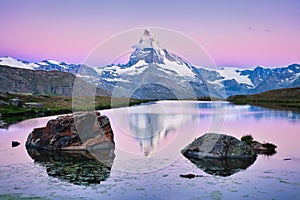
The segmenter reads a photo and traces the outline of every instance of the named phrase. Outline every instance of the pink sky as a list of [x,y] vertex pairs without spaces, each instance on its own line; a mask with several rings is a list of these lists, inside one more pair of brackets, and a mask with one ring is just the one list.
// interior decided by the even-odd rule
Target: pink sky
[[[0,56],[10,56],[29,61],[39,61],[45,59],[53,59],[73,63],[82,63],[95,47],[113,35],[133,29],[147,27],[160,27],[178,31],[192,38],[206,50],[217,66],[253,67],[259,65],[270,67],[279,66],[285,66],[292,63],[300,63],[300,22],[299,18],[300,2],[296,0],[250,1],[242,1],[218,2],[201,0],[197,1],[160,1],[156,0],[150,1],[139,1],[133,0],[124,2],[115,0],[104,2],[88,0],[84,1],[75,0],[71,1],[42,1],[30,0],[26,1],[10,0],[2,0],[0,4],[0,21],[1,27],[0,44]],[[201,59],[195,49],[190,49],[191,55],[188,60],[196,65],[201,65]],[[121,55],[108,55],[117,57]],[[127,46],[129,51],[132,46]],[[110,53],[114,53],[113,48]]]

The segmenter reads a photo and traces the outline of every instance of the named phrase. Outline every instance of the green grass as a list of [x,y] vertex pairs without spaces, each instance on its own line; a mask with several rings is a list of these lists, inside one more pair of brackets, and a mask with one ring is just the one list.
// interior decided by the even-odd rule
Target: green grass
[[253,143],[253,139],[252,135],[245,135],[241,137],[241,141],[245,142],[246,144],[251,145],[252,141]]
[[300,88],[288,88],[290,89],[285,89],[273,90],[257,94],[251,95],[237,95],[227,98],[227,100],[235,104],[240,105],[244,105],[246,104],[258,106],[275,109],[292,110],[296,111],[300,111]]
[[[26,102],[35,102],[43,104],[43,108],[27,108],[11,106],[11,105],[0,106],[0,113],[2,114],[2,118],[6,123],[11,124],[27,119],[45,116],[64,114],[72,113],[72,111],[77,111],[100,110],[121,107],[136,105],[143,103],[149,102],[149,100],[144,100],[125,98],[116,98],[112,99],[111,97],[81,97],[71,98],[73,97],[60,96],[32,95],[7,94],[7,97],[3,97],[6,95],[0,95],[0,99],[7,102],[13,98],[17,98],[21,99],[23,103]],[[74,100],[76,103],[74,107],[71,106]]]

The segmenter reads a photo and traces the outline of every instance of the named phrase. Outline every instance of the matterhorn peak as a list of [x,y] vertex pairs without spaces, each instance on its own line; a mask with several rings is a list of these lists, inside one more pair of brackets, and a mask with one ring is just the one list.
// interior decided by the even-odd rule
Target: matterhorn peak
[[143,33],[142,37],[140,37],[139,44],[132,46],[136,50],[131,54],[130,59],[128,65],[133,65],[137,63],[138,61],[143,60],[147,63],[150,64],[168,64],[168,66],[172,66],[175,62],[178,65],[184,65],[189,68],[190,68],[189,64],[188,64],[179,57],[169,52],[165,49],[160,47],[159,43],[155,40],[153,36],[148,29],[145,29]]
[[150,36],[150,31],[146,29],[144,31],[144,35],[143,33],[144,37],[150,37],[151,35]]
[[133,48],[142,50],[145,49],[160,49],[159,43],[154,39],[152,35],[151,35],[149,30],[145,29],[142,37],[140,38],[139,43],[138,45],[134,45]]

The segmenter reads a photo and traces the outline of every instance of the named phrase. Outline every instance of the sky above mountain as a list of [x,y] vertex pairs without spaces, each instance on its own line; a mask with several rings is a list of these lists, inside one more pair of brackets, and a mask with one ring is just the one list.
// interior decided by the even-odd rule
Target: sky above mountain
[[[128,30],[137,28],[158,27],[178,31],[193,39],[205,49],[217,66],[233,66],[247,68],[261,65],[269,67],[284,66],[293,63],[300,63],[300,22],[299,18],[300,8],[300,1],[294,0],[281,0],[221,1],[196,0],[180,1],[161,1],[157,0],[145,1],[132,0],[128,1],[93,1],[89,0],[83,1],[76,0],[70,1],[62,1],[58,0],[46,1],[29,0],[25,1],[15,0],[0,0],[0,22],[1,26],[0,43],[0,56],[10,56],[29,61],[36,61],[51,59],[73,63],[82,63],[93,49],[112,36]],[[188,50],[192,52],[189,61],[196,65],[202,63],[196,49],[192,48]],[[114,48],[107,50],[107,54],[114,54]],[[137,37],[135,43],[140,39]],[[129,51],[132,46],[128,46]]]

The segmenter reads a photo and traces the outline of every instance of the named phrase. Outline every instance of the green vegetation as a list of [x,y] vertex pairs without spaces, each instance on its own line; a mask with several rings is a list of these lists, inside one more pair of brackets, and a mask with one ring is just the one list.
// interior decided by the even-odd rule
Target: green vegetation
[[275,109],[280,109],[289,110],[300,111],[300,88],[289,88],[287,89],[283,89],[273,90],[257,94],[249,95],[238,95],[232,96],[227,98],[227,100],[235,104],[239,105],[243,105],[248,104],[258,106]]
[[[2,116],[2,120],[9,124],[15,123],[23,120],[38,117],[72,113],[72,111],[77,111],[98,110],[129,106],[136,105],[143,103],[149,102],[151,100],[142,100],[126,98],[113,98],[105,96],[103,97],[90,97],[92,98],[84,97],[77,97],[75,98],[63,96],[31,95],[10,94],[6,94],[2,93],[0,96],[0,100],[7,102],[11,99],[16,98],[21,99],[23,103],[28,102],[34,102],[43,104],[43,108],[34,108],[18,107],[10,105],[0,105],[0,112]],[[76,103],[75,109],[72,109],[72,102],[74,105],[74,100]]]
[[262,146],[268,149],[273,149],[277,148],[277,146],[271,143],[266,143],[262,144]]
[[252,135],[244,135],[243,137],[242,135],[241,141],[245,142],[246,144],[251,145],[253,141],[253,139]]
[[265,155],[269,156],[275,154],[277,146],[271,143],[261,143],[257,141],[256,142],[252,136],[253,135],[248,134],[241,137],[241,141],[245,142],[248,145],[253,149],[256,153]]

